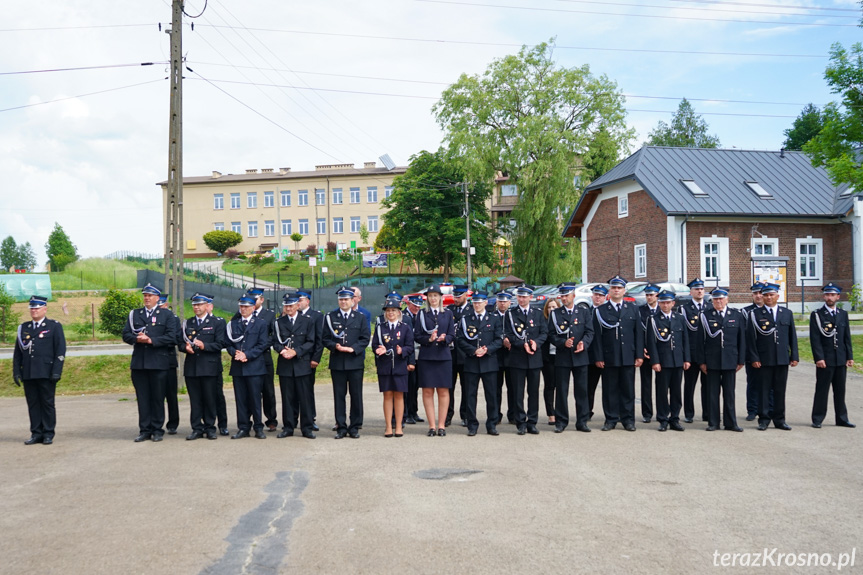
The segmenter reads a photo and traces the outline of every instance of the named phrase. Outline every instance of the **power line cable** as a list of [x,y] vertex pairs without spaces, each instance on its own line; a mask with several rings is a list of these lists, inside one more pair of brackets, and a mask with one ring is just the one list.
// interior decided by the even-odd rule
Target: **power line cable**
[[[713,8],[706,8],[681,6],[675,9],[708,12],[717,12],[724,13],[733,12],[739,14],[764,14],[780,16],[809,16],[821,18],[840,18],[853,20],[857,20],[857,16],[852,16],[841,14],[808,14],[751,10],[745,10],[733,9],[729,10]],[[605,6],[617,6],[641,8],[654,8],[667,10],[671,7],[652,4],[643,4],[616,2],[605,0],[554,0],[558,2],[581,4],[599,4]],[[809,8],[803,10],[819,10],[819,8]],[[742,6],[751,6],[747,4],[739,4]],[[788,8],[798,8],[789,6]]]
[[670,2],[695,3],[709,4],[736,5],[750,7],[768,7],[778,9],[820,10],[825,11],[842,11],[859,13],[859,8],[851,8],[825,7],[808,5],[794,6],[790,6],[775,4],[766,4],[739,2],[723,0],[667,0]]
[[41,102],[2,109],[0,109],[0,113],[10,111],[48,104],[95,95],[132,88],[157,82],[162,82],[168,78],[164,78],[113,88],[97,91]]
[[0,76],[11,75],[17,75],[43,73],[56,72],[81,71],[86,70],[109,69],[118,68],[151,66],[161,64],[167,64],[170,62],[147,62],[109,65],[89,66],[62,68],[46,69],[30,70],[6,72],[0,72]]

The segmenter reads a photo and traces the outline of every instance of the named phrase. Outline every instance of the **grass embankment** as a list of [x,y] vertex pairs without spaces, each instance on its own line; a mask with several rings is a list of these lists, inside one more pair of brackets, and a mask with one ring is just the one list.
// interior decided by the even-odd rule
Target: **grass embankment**
[[[130,355],[97,356],[68,357],[65,361],[63,376],[57,387],[57,395],[72,395],[114,393],[135,393],[130,378]],[[15,387],[12,375],[12,359],[2,359],[0,363],[0,397],[24,397],[23,388]],[[321,365],[317,370],[316,385],[331,385],[330,371],[326,368],[329,360],[329,350],[324,350]],[[364,381],[376,381],[376,373],[372,351],[366,350]],[[229,374],[230,360],[226,352],[222,356],[225,387],[232,388],[232,379]],[[274,363],[277,357],[273,352]],[[278,376],[275,383],[278,385]]]

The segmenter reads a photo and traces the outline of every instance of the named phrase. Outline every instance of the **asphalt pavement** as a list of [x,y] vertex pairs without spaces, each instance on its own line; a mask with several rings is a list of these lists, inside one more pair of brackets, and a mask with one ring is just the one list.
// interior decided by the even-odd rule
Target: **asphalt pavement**
[[[516,436],[514,426],[503,423],[498,438],[481,432],[471,439],[458,424],[444,437],[426,438],[427,424],[407,426],[404,438],[385,438],[380,395],[373,381],[364,386],[365,423],[360,439],[332,439],[332,387],[316,386],[320,431],[316,440],[277,437],[188,441],[188,400],[181,399],[181,432],[160,442],[135,443],[137,417],[134,395],[106,395],[57,398],[58,430],[54,445],[22,445],[29,435],[25,401],[0,397],[0,574],[203,573],[235,575],[242,573],[611,573],[678,574],[729,570],[735,573],[835,573],[836,566],[811,568],[787,567],[785,554],[818,553],[818,561],[848,561],[853,551],[855,564],[841,572],[860,572],[863,471],[863,430],[834,427],[832,409],[822,430],[809,427],[815,367],[805,364],[791,370],[787,399],[789,431],[756,431],[755,422],[744,422],[744,381],[738,382],[738,413],[745,433],[706,432],[703,421],[685,425],[686,432],[656,432],[657,425],[637,423],[637,432],[601,431],[601,410],[592,421],[593,433],[552,433],[541,406],[541,435]],[[849,376],[847,404],[852,422],[863,423],[863,377]],[[724,554],[751,563],[767,549],[767,567],[721,567]],[[228,396],[230,419],[235,422],[233,397]]]

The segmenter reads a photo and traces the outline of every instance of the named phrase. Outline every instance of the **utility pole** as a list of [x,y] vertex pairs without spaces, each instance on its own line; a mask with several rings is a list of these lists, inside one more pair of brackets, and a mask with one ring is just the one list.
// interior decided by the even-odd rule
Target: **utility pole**
[[468,287],[472,287],[472,272],[471,253],[470,230],[470,216],[467,183],[462,183],[463,190],[465,201],[466,240],[467,272],[467,281]]
[[169,157],[165,222],[165,290],[173,296],[173,310],[180,319],[184,317],[183,233],[182,226],[183,219],[182,160],[182,30],[183,0],[172,0],[172,24],[170,29],[166,30],[171,40],[169,144]]

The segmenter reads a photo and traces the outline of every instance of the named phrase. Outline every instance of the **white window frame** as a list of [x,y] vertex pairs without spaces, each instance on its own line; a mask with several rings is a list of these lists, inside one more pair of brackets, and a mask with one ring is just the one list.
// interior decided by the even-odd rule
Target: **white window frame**
[[225,226],[224,222],[214,222],[214,231],[223,231],[225,230]]
[[361,228],[361,216],[350,216],[350,233],[359,233]]
[[231,222],[231,231],[242,234],[242,226],[241,222]]
[[326,205],[326,189],[315,189],[316,205]]
[[230,193],[231,205],[231,209],[241,209],[241,200],[240,193]]
[[628,217],[628,194],[622,194],[617,197],[618,203],[618,218]]
[[265,220],[264,225],[264,229],[265,227],[264,233],[265,237],[270,237],[275,236],[275,220]]
[[339,205],[343,204],[343,192],[342,188],[332,188],[332,205]]
[[281,203],[281,207],[291,207],[291,190],[284,190],[280,192]]
[[316,235],[326,235],[326,218],[316,218]]
[[247,209],[257,209],[257,192],[247,192]]
[[726,237],[718,237],[714,235],[710,237],[700,237],[699,249],[700,275],[707,287],[716,285],[717,281],[716,277],[707,273],[708,272],[705,262],[705,244],[718,244],[717,254],[717,266],[719,275],[718,280],[718,285],[725,287],[730,287],[730,262],[729,239]]
[[518,197],[518,186],[513,184],[504,184],[506,185],[501,185],[500,192],[501,197]]
[[378,203],[378,190],[376,186],[368,186],[367,189],[367,203]]
[[394,186],[385,186],[385,199],[386,199],[390,198],[393,192],[394,188]]
[[634,246],[634,276],[638,278],[647,276],[647,261],[646,244],[638,244]]
[[214,195],[214,210],[224,210],[224,193],[218,193]]
[[298,223],[298,231],[301,235],[305,236],[309,236],[309,219],[300,219]]
[[367,216],[367,228],[370,233],[374,233],[378,232],[378,226],[379,222],[378,220],[378,216]]
[[[823,239],[808,236],[805,238],[796,238],[795,243],[795,267],[796,285],[801,287],[802,283],[801,279],[805,279],[807,286],[819,286],[823,280]],[[801,255],[800,251],[802,245],[813,245],[817,246],[817,250],[813,257],[807,254],[807,258],[814,257],[816,275],[801,276]]]
[[333,217],[332,232],[334,234],[340,234],[344,233],[344,222],[343,217]]
[[270,208],[274,207],[274,191],[264,191],[264,208]]
[[[751,238],[751,256],[760,256],[779,257],[779,242],[778,238],[760,237],[762,238]],[[757,253],[756,249],[759,244],[763,246],[772,245],[772,254]]]
[[359,187],[355,188],[350,188],[349,192],[350,194],[350,204],[360,204],[360,197],[361,191]]
[[258,225],[257,221],[247,221],[247,227],[248,233],[247,237],[258,237]]
[[308,206],[308,199],[309,195],[308,190],[298,190],[298,206]]
[[292,221],[289,219],[285,220],[281,220],[281,227],[283,236],[288,236],[292,235]]

